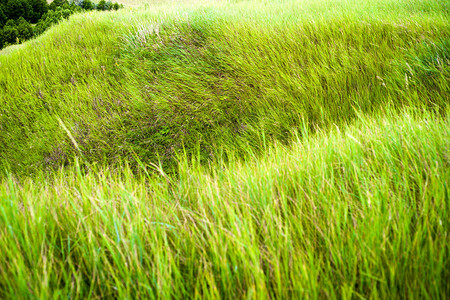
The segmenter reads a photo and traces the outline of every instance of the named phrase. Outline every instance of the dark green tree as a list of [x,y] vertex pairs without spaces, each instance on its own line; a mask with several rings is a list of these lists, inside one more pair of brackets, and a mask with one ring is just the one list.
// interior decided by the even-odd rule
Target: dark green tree
[[5,14],[2,6],[0,6],[0,28],[2,28],[5,24],[8,19],[7,18],[6,14]]
[[8,20],[8,22],[4,25],[2,34],[3,46],[10,44],[16,44],[17,42],[18,35],[18,31],[13,20]]
[[33,11],[30,2],[27,0],[9,0],[6,5],[5,7],[6,9],[4,11],[9,20],[16,20],[22,17],[27,20],[30,20]]
[[46,0],[28,0],[30,3],[32,8],[32,12],[30,13],[30,17],[29,21],[33,23],[37,23],[40,18],[48,11],[49,7],[49,6]]
[[14,44],[22,42],[29,39],[33,36],[33,29],[30,23],[22,17],[17,20],[8,20],[8,21],[3,28],[2,36],[3,44],[7,43],[8,44]]
[[106,1],[104,0],[100,0],[97,5],[96,9],[98,10],[105,11],[106,9]]
[[21,18],[15,22],[15,26],[17,30],[17,37],[19,40],[19,42],[22,42],[29,39],[33,36],[33,29],[30,23],[25,20],[24,18]]
[[4,45],[3,34],[3,30],[1,26],[0,29],[0,49],[2,49]]
[[92,1],[90,0],[83,0],[81,3],[81,7],[86,10],[93,10],[95,7]]

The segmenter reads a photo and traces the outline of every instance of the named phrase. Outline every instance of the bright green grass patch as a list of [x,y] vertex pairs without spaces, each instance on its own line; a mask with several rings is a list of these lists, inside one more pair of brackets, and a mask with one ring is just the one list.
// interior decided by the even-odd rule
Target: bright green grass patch
[[[74,156],[82,156],[84,161],[100,161],[110,163],[121,160],[133,161],[137,155],[144,163],[161,163],[165,170],[176,170],[176,155],[182,151],[208,162],[222,152],[244,154],[250,152],[260,153],[266,142],[276,140],[287,144],[292,139],[291,132],[305,121],[312,130],[345,124],[361,112],[371,114],[386,106],[425,106],[437,112],[443,111],[448,102],[448,56],[438,54],[448,52],[449,23],[443,1],[272,1],[208,3],[183,5],[158,5],[142,11],[126,10],[108,14],[96,13],[77,15],[15,51],[0,56],[0,164],[18,173],[31,173],[40,168],[51,169],[70,162]],[[422,72],[421,58],[426,65],[427,54],[431,60],[432,73]],[[434,45],[442,45],[444,52],[436,52],[440,61],[435,65]]]
[[270,147],[261,158],[212,165],[208,168],[185,163],[179,164],[179,179],[148,175],[143,171],[136,177],[126,165],[119,169],[91,166],[83,171],[76,165],[50,175],[17,181],[13,176],[5,178],[0,186],[0,297],[5,298],[27,297],[87,298],[248,298],[252,299],[307,298],[444,298],[450,292],[448,282],[450,266],[448,229],[449,225],[450,131],[449,118],[439,119],[429,115],[402,114],[399,118],[391,114],[370,120],[363,118],[345,130],[320,131],[312,138],[305,127],[300,138],[287,148],[280,144]]

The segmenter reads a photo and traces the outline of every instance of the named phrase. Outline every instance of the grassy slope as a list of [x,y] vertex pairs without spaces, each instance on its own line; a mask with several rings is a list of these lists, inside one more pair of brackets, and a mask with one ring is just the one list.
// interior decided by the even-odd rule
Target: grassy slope
[[[142,10],[124,10],[110,14],[96,13],[75,16],[38,38],[0,56],[0,165],[13,171],[0,182],[0,298],[23,297],[178,297],[296,297],[442,298],[449,293],[449,204],[449,34],[448,6],[445,1],[310,1],[207,2],[156,6]],[[135,157],[155,171],[146,173]],[[76,155],[84,165],[68,165]],[[180,163],[176,159],[178,151],[185,151]],[[66,169],[47,173],[65,163]],[[176,168],[177,176],[165,175]],[[33,172],[33,179],[21,176]]]
[[17,182],[12,177],[4,179],[0,187],[0,252],[4,254],[0,264],[0,294],[2,298],[19,295],[46,298],[50,295],[81,298],[103,296],[122,298],[152,297],[173,298],[199,297],[250,298],[349,298],[362,296],[370,298],[444,298],[450,291],[446,278],[450,277],[449,242],[449,196],[448,186],[450,175],[449,118],[437,119],[430,115],[413,116],[405,114],[399,117],[391,115],[370,120],[362,119],[343,131],[321,132],[310,138],[306,133],[289,148],[278,145],[269,148],[263,158],[218,165],[210,169],[184,163],[180,165],[179,179],[135,176],[127,166],[118,169],[93,167],[85,174],[75,166],[46,177]]
[[67,162],[80,151],[87,160],[114,162],[118,157],[130,159],[137,153],[145,163],[161,161],[166,170],[174,166],[174,154],[184,148],[189,153],[199,153],[205,161],[221,148],[233,152],[259,151],[264,139],[288,142],[291,130],[299,126],[303,118],[313,128],[345,123],[355,117],[355,110],[371,114],[385,106],[424,105],[440,109],[448,102],[448,53],[449,23],[439,1],[418,1],[412,5],[389,1],[369,1],[361,5],[346,1],[270,1],[190,6],[161,6],[141,11],[131,10],[109,14],[95,13],[77,16],[53,29],[42,37],[7,55],[0,57],[0,127],[0,161],[17,172],[28,173],[39,167],[51,168]]

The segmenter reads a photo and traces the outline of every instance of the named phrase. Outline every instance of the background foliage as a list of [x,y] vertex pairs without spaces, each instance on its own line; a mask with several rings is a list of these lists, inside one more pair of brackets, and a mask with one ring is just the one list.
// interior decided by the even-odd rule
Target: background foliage
[[[80,2],[64,0],[55,0],[49,5],[46,0],[3,0],[0,3],[0,49],[5,46],[19,43],[41,34],[48,28],[64,19],[67,19],[71,14],[85,10],[91,10],[95,9],[103,11],[112,9],[117,10],[121,6],[117,3],[105,2],[105,0],[101,0],[98,6],[89,0],[85,0]],[[31,25],[36,23],[36,27]]]

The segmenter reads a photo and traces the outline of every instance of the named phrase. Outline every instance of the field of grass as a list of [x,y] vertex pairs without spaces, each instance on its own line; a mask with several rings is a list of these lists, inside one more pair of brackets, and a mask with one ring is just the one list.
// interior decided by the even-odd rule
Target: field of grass
[[444,0],[253,0],[239,1],[121,1],[128,6],[116,12],[93,12],[75,15],[30,42],[0,50],[0,298],[241,298],[256,299],[289,298],[445,298],[450,292],[449,220],[450,144],[449,104],[450,96],[450,5]]

